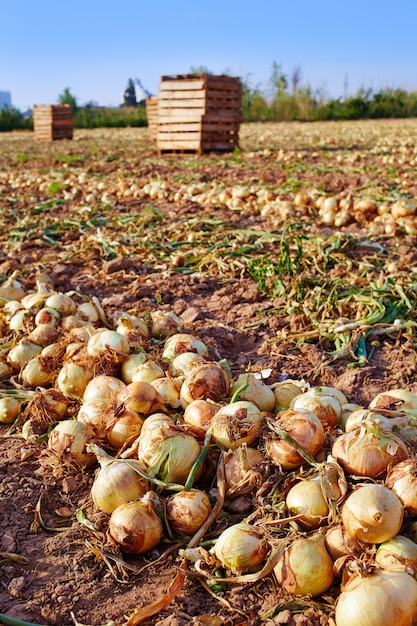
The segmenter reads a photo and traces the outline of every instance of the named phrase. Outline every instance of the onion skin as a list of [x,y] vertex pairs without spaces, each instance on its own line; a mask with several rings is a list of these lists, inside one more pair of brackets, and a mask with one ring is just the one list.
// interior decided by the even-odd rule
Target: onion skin
[[398,496],[383,485],[377,484],[366,484],[359,487],[349,495],[342,507],[342,521],[349,537],[367,543],[381,543],[390,539],[399,533],[403,520],[404,508]]
[[337,626],[413,626],[417,613],[417,581],[407,573],[402,571],[386,571],[378,569],[371,574],[363,577],[358,576],[349,580],[342,587],[342,591],[337,600],[336,605],[335,620]]
[[271,412],[273,411],[275,404],[275,396],[273,391],[263,380],[258,378],[252,373],[246,373],[240,375],[233,383],[231,387],[231,393],[232,395],[244,385],[248,386],[239,395],[239,400],[245,400],[254,404],[262,411]]
[[394,492],[401,500],[407,512],[417,513],[417,459],[414,457],[410,457],[394,466],[388,473],[385,479],[385,486]]
[[404,442],[398,437],[394,433],[383,431],[376,426],[364,425],[364,426],[343,434],[336,439],[332,448],[332,455],[348,473],[359,476],[366,476],[372,478],[385,476],[389,468],[406,459],[409,454],[408,449]]
[[172,528],[178,533],[182,534],[191,535],[195,534],[206,520],[212,509],[209,497],[206,492],[198,489],[191,489],[189,490],[176,493],[168,499],[166,510],[168,519]]
[[259,410],[255,404],[245,401],[237,401],[224,406],[212,417],[211,428],[213,438],[218,445],[228,449],[234,449],[245,443],[249,445],[253,444],[259,436],[264,422],[265,414]]
[[294,484],[290,489],[286,498],[286,506],[291,515],[298,515],[303,514],[302,518],[297,519],[297,523],[303,530],[314,530],[326,523],[329,512],[329,508],[323,494],[320,478],[308,479],[302,480]]
[[93,440],[93,434],[89,426],[76,420],[65,420],[58,423],[50,433],[48,441],[48,448],[54,452],[63,462],[75,462],[85,467],[89,467],[95,464],[96,458],[94,454],[86,451],[86,445]]
[[241,522],[228,527],[224,530],[218,538],[212,550],[213,553],[225,568],[231,570],[233,574],[238,574],[259,571],[263,566],[269,547],[265,539],[256,527],[245,522]]
[[163,536],[163,531],[162,522],[150,504],[139,501],[134,501],[119,505],[112,513],[109,522],[109,532],[111,536],[120,546],[122,550],[128,553],[138,554],[142,554],[147,552],[158,545]]
[[307,537],[298,537],[291,542],[274,568],[274,573],[280,586],[288,593],[295,595],[310,595],[314,597],[323,593],[331,587],[334,581],[333,562],[327,551],[323,535],[317,533]]
[[[91,497],[96,507],[105,513],[110,514],[119,506],[128,502],[138,500],[143,497],[148,490],[148,481],[133,470],[126,461],[120,460],[113,460],[101,467],[95,478],[91,491]],[[139,462],[131,460],[128,462],[132,465]]]
[[192,427],[192,430],[199,436],[203,437],[210,426],[214,416],[221,407],[221,405],[207,400],[195,400],[188,404],[184,411],[183,418],[185,423]]
[[215,362],[206,362],[198,364],[191,368],[182,385],[180,391],[180,399],[183,409],[194,400],[209,399],[215,402],[219,402],[227,397],[229,390],[229,379],[227,374],[223,368]]
[[[284,430],[304,448],[310,455],[314,456],[322,449],[325,439],[325,435],[323,427],[318,417],[312,412],[305,409],[288,409],[278,415],[276,424]],[[297,452],[293,446],[281,439],[276,435],[270,435],[265,438],[265,446],[267,454],[271,461],[280,465],[283,470],[294,470],[300,468],[305,462],[302,456]]]

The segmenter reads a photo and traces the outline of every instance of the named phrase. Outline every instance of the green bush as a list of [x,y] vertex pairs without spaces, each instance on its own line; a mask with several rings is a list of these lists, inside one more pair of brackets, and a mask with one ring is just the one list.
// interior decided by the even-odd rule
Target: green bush
[[14,108],[5,107],[0,109],[0,132],[5,132],[15,130],[32,129],[33,127],[32,119],[24,117],[18,110]]

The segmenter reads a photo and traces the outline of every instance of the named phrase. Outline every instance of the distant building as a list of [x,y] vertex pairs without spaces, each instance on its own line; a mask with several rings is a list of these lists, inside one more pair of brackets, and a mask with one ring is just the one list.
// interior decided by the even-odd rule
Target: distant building
[[0,109],[2,108],[9,107],[9,109],[12,105],[11,98],[11,93],[6,91],[0,91]]

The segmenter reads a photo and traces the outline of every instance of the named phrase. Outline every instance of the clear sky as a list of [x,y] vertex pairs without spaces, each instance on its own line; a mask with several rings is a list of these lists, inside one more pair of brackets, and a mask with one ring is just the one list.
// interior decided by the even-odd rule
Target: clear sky
[[301,85],[309,85],[331,97],[354,95],[361,86],[376,90],[386,87],[417,90],[417,0],[182,0],[0,0],[0,91],[11,91],[12,105],[23,111],[35,104],[54,104],[67,86],[80,105],[93,101],[103,105],[119,106],[129,78],[138,77],[146,89],[157,94],[161,75],[189,73],[192,68],[203,66],[215,74],[225,73],[243,78],[249,85],[266,91],[275,61],[290,78],[296,67],[301,69]]

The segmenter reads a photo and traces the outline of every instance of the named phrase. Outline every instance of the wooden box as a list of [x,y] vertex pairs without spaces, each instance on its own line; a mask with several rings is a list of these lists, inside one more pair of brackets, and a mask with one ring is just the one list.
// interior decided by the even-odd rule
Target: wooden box
[[197,154],[212,151],[224,152],[232,150],[238,146],[241,115],[241,84],[239,78],[227,76],[218,76],[207,74],[186,74],[188,75],[161,76],[158,104],[157,145],[159,154],[173,152],[189,152]]
[[32,113],[35,139],[45,141],[49,141],[63,139],[73,139],[73,119],[71,106],[68,104],[61,104],[59,105],[34,105]]
[[146,111],[147,115],[148,125],[150,136],[153,141],[156,141],[157,137],[158,119],[158,96],[149,96],[146,100]]

